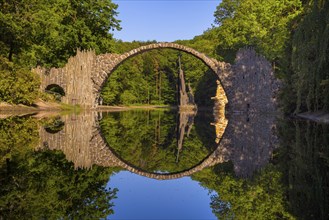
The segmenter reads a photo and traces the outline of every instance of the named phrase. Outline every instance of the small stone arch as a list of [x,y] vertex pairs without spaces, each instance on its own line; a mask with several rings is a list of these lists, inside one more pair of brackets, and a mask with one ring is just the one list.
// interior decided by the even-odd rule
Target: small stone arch
[[57,84],[50,84],[45,87],[45,92],[49,93],[55,96],[55,97],[57,101],[61,101],[61,98],[66,95],[64,88]]
[[63,130],[65,125],[65,122],[62,121],[60,117],[55,117],[57,118],[54,118],[50,121],[48,122],[43,126],[46,132],[50,134],[55,134]]

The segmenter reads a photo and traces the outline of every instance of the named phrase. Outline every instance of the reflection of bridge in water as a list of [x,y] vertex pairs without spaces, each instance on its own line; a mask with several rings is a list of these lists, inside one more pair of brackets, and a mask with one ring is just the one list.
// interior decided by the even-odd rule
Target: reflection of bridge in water
[[102,136],[97,122],[103,113],[90,111],[91,112],[84,112],[79,115],[73,115],[61,116],[65,124],[62,130],[54,134],[47,132],[42,126],[40,129],[40,144],[39,148],[46,148],[52,150],[61,150],[66,156],[67,160],[72,161],[76,168],[90,168],[94,165],[109,167],[120,167],[134,173],[151,178],[164,180],[169,179],[175,179],[191,175],[208,167],[231,160],[233,163],[236,174],[240,176],[250,176],[256,170],[267,164],[275,144],[276,137],[273,134],[274,119],[266,117],[257,117],[257,121],[254,117],[245,118],[241,117],[233,117],[228,124],[226,119],[217,119],[215,123],[217,136],[222,138],[217,147],[210,155],[197,165],[187,170],[176,173],[163,174],[147,172],[133,166],[122,160],[110,149]]

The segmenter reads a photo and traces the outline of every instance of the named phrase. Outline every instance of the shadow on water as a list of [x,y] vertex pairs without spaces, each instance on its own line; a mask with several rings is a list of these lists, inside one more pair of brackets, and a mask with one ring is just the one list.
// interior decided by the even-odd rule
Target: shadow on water
[[[0,180],[1,184],[0,195],[0,215],[2,219],[25,217],[50,218],[73,217],[77,216],[101,218],[113,213],[113,199],[116,195],[116,189],[106,188],[109,176],[123,169],[142,175],[146,173],[159,172],[149,178],[156,178],[162,174],[176,178],[180,178],[179,172],[189,170],[194,171],[186,174],[206,188],[217,193],[212,194],[210,208],[218,218],[236,218],[263,219],[267,217],[309,219],[328,219],[329,141],[329,126],[310,122],[281,120],[277,121],[275,116],[267,115],[237,115],[231,116],[220,142],[216,143],[216,126],[211,125],[213,119],[211,115],[196,115],[191,131],[187,125],[184,129],[185,135],[180,153],[177,143],[178,131],[177,121],[179,116],[170,112],[143,111],[139,112],[102,114],[95,112],[84,112],[79,115],[67,115],[51,119],[35,119],[29,116],[23,117],[11,117],[0,120]],[[108,151],[108,145],[124,160],[129,161],[129,165]],[[102,127],[103,136],[109,143],[105,143],[98,129],[99,120]]]

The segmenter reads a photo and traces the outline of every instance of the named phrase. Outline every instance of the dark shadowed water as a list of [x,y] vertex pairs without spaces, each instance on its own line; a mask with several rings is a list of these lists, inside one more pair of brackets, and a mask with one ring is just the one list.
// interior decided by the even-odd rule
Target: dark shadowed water
[[175,219],[329,219],[329,126],[308,121],[284,120],[272,115],[231,115],[226,119],[214,118],[211,112],[181,113],[165,110],[135,110],[105,113],[97,112],[84,112],[77,114],[47,117],[39,115],[1,117],[0,122],[0,219]]

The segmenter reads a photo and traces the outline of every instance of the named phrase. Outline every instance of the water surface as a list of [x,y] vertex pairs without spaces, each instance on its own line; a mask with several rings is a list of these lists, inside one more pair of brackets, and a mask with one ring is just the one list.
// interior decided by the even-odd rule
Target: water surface
[[329,126],[311,122],[279,119],[271,115],[235,115],[225,119],[216,119],[209,113],[200,111],[196,114],[180,114],[170,111],[152,111],[148,110],[105,113],[93,112],[83,112],[78,115],[66,115],[42,119],[37,116],[9,117],[0,119],[0,219],[84,218],[93,219],[107,218],[112,219],[305,219],[329,219],[329,193]]

